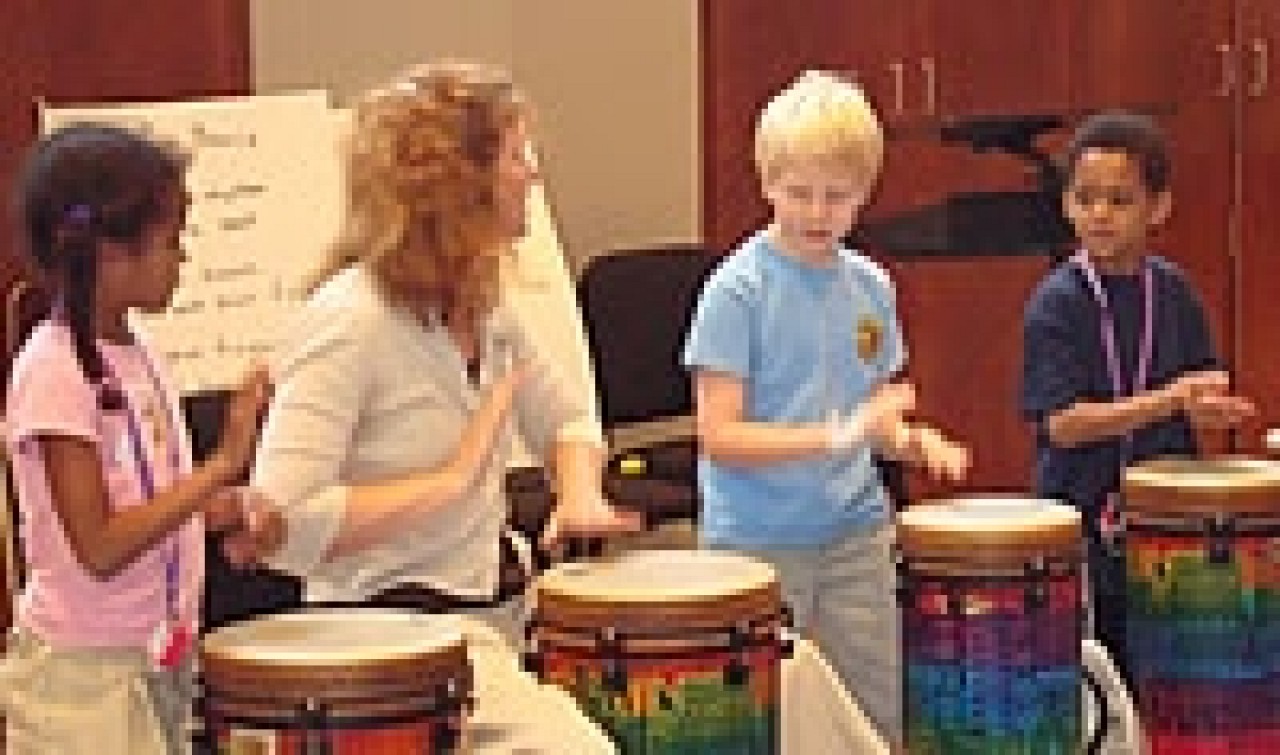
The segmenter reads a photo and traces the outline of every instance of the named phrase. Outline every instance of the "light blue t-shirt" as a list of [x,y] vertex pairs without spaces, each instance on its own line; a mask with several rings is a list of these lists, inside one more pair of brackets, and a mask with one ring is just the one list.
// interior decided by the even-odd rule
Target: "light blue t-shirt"
[[[877,386],[900,370],[906,357],[890,280],[884,270],[868,258],[841,248],[836,266],[814,267],[776,249],[762,231],[747,240],[715,270],[703,288],[684,348],[683,364],[692,371],[704,369],[733,374],[744,380],[745,420],[758,422],[813,423],[824,421],[835,411],[846,417]],[[888,499],[866,444],[840,456],[819,455],[808,459],[751,467],[722,465],[704,457],[699,461],[703,537],[710,544],[746,548],[815,547],[884,521],[888,515]]]

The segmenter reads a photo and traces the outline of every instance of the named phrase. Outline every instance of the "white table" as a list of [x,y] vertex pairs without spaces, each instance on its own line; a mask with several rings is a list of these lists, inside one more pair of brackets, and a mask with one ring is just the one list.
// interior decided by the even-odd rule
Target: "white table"
[[[505,644],[497,630],[475,618],[463,617],[463,627],[474,672],[476,707],[469,725],[471,749],[476,755],[503,754],[589,755],[618,752],[611,740],[579,710],[571,696],[556,686],[539,684],[535,678],[521,669],[517,655]],[[792,657],[782,664],[783,708],[781,722],[782,753],[853,753],[859,755],[888,755],[889,751],[813,643],[797,640]]]
[[860,755],[889,755],[889,749],[839,679],[834,670],[811,641],[796,640],[792,657],[782,664],[782,754],[799,755],[810,753],[846,753]]
[[539,754],[610,755],[617,751],[611,739],[582,713],[571,696],[557,687],[543,684],[522,669],[519,658],[504,641],[498,631],[477,619],[461,617],[473,671],[475,708],[468,724],[469,752],[475,755],[532,755]]
[[[618,752],[611,740],[579,710],[571,696],[553,685],[543,685],[521,669],[518,656],[505,644],[498,632],[478,619],[464,618],[464,628],[473,665],[477,705],[470,726],[472,751],[478,755],[516,754],[521,755],[592,755]],[[796,640],[792,657],[783,662],[781,733],[783,754],[844,753],[855,755],[889,755],[889,749],[812,641]],[[1082,644],[1082,664],[1101,683],[1112,720],[1099,755],[1145,755],[1138,719],[1129,694],[1107,652],[1092,639]],[[1082,690],[1086,732],[1092,729],[1098,711],[1092,695]]]

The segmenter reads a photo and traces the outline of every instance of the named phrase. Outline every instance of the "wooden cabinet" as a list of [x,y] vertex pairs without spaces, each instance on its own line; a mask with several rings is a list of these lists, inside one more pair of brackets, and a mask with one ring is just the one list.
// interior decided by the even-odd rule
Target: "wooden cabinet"
[[[1070,4],[1016,0],[872,0],[868,1],[802,0],[784,3],[705,1],[702,6],[704,45],[705,235],[711,247],[726,250],[767,217],[750,164],[750,133],[757,107],[805,66],[820,65],[846,73],[865,88],[890,134],[885,167],[875,200],[864,215],[873,220],[942,201],[952,192],[976,189],[1027,188],[1035,184],[1027,163],[1004,154],[975,154],[968,145],[940,140],[938,126],[959,116],[1061,111],[1069,105]],[[1030,464],[1029,442],[1016,410],[1021,304],[1048,264],[1044,257],[973,260],[897,260],[881,255],[895,281],[909,341],[911,375],[920,387],[922,413],[977,446],[975,488],[1023,486]],[[793,34],[807,26],[812,31],[806,40],[764,34],[760,29],[784,29]],[[757,46],[776,44],[776,52]],[[743,39],[758,47],[748,51]]]
[[[1264,417],[1258,424],[1280,424],[1280,338],[1270,331],[1280,307],[1280,254],[1269,249],[1279,237],[1280,164],[1280,0],[1038,0],[910,0],[870,2],[815,0],[777,4],[703,1],[704,31],[731,47],[738,28],[765,26],[779,13],[806,14],[825,20],[807,41],[788,40],[784,59],[774,59],[766,77],[757,73],[769,54],[760,48],[726,66],[725,47],[704,49],[704,122],[716,145],[708,151],[703,199],[707,243],[724,251],[765,217],[749,166],[749,139],[754,107],[799,70],[783,71],[788,61],[824,62],[855,77],[867,88],[891,136],[881,188],[865,216],[873,220],[939,202],[954,192],[1035,187],[1029,164],[1005,154],[975,154],[968,146],[939,139],[938,126],[974,116],[1061,114],[1068,127],[1041,139],[1040,148],[1057,149],[1083,114],[1111,107],[1152,111],[1169,133],[1173,147],[1175,212],[1158,239],[1158,248],[1187,270],[1204,301],[1218,343],[1245,392],[1261,401]],[[990,257],[973,248],[973,256],[913,259],[880,254],[896,281],[911,349],[911,374],[920,386],[924,413],[973,444],[976,464],[970,486],[976,489],[1024,489],[1030,478],[1030,431],[1016,412],[1021,354],[1020,321],[1024,299],[1048,265],[1044,257]],[[1257,451],[1257,427],[1238,434],[1236,448]],[[755,104],[730,100],[725,94],[748,90]]]
[[1234,264],[1235,280],[1236,369],[1242,389],[1261,403],[1261,420],[1242,435],[1242,449],[1260,453],[1262,426],[1280,426],[1280,216],[1280,7],[1276,0],[1242,0],[1238,6],[1240,35],[1234,40],[1239,69],[1237,95],[1239,118],[1235,134],[1240,142],[1233,161],[1239,179],[1232,214],[1239,224],[1239,252]]
[[1018,113],[1059,113],[1067,106],[1069,95],[1069,65],[1073,31],[1071,3],[1060,0],[965,0],[933,0],[928,3],[926,22],[921,31],[929,49],[921,59],[932,86],[930,115],[951,119],[967,116]]
[[1280,423],[1280,340],[1272,330],[1280,310],[1280,261],[1271,250],[1280,236],[1275,175],[1280,168],[1280,91],[1275,85],[1274,41],[1280,38],[1280,3],[1275,0],[1220,0],[1170,3],[1163,0],[1077,0],[1083,33],[1075,65],[1073,97],[1080,107],[1155,107],[1173,146],[1174,213],[1160,240],[1160,248],[1187,270],[1206,306],[1218,344],[1243,393],[1259,402],[1262,416],[1233,439],[1235,451],[1260,453],[1262,427]]

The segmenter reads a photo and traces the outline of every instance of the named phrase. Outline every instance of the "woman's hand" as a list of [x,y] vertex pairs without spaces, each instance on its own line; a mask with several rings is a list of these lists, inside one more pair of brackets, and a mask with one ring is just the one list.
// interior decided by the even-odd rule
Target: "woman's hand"
[[601,537],[628,533],[642,530],[645,522],[642,512],[620,508],[606,500],[602,495],[591,495],[572,501],[560,501],[553,509],[541,539],[542,548],[551,551],[556,550],[563,540],[570,537]]

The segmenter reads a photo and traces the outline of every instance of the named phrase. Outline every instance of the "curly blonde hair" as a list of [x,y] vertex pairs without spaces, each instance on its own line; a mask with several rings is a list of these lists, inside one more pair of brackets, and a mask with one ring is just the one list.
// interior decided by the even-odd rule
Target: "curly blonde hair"
[[354,107],[353,128],[345,147],[347,208],[343,231],[321,279],[357,262],[365,263],[388,298],[425,319],[474,321],[490,311],[497,299],[499,259],[511,243],[498,216],[495,198],[496,165],[504,132],[529,116],[527,101],[502,70],[475,63],[441,62],[414,67],[387,86],[370,91]]

